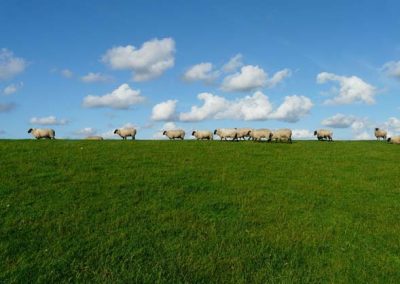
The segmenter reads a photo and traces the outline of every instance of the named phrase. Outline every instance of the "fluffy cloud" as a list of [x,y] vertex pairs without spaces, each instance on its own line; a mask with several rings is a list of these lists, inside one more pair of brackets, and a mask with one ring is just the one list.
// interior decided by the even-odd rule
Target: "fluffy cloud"
[[290,96],[286,97],[284,102],[280,105],[276,111],[273,111],[273,107],[266,95],[259,91],[250,96],[245,96],[245,97],[233,100],[227,100],[226,98],[214,95],[210,93],[202,93],[198,95],[198,99],[204,102],[202,106],[192,106],[190,112],[181,113],[179,117],[181,121],[199,121],[207,119],[233,119],[250,121],[251,120],[263,120],[274,119],[291,122],[295,122],[308,113],[312,106],[312,102],[308,98],[301,96]]
[[27,66],[27,65],[26,61],[22,58],[15,57],[12,51],[2,48],[4,49],[0,49],[0,81],[3,80],[11,79],[12,78],[18,74],[24,71]]
[[317,83],[322,84],[331,81],[338,82],[341,88],[335,98],[324,101],[327,104],[350,104],[354,102],[360,102],[368,104],[373,104],[375,101],[374,97],[376,94],[376,88],[362,80],[361,78],[354,76],[347,77],[343,76],[339,76],[332,73],[323,72],[317,75]]
[[242,57],[242,55],[240,54],[238,54],[236,55],[230,59],[227,63],[223,65],[222,70],[227,73],[233,72],[237,70],[239,67],[243,66]]
[[370,140],[374,139],[374,138],[370,132],[364,131],[360,133],[356,133],[353,137],[354,140]]
[[172,38],[165,38],[160,40],[154,39],[146,42],[138,49],[131,45],[114,47],[114,48],[108,50],[102,58],[102,61],[107,64],[113,69],[118,70],[130,70],[134,71],[133,78],[134,81],[144,81],[152,79],[161,75],[168,69],[174,66],[175,43]]
[[153,107],[152,112],[151,119],[155,121],[163,121],[174,120],[176,115],[175,111],[176,109],[177,100],[167,100],[167,101],[157,104]]
[[385,63],[382,68],[383,71],[390,77],[397,78],[395,79],[400,79],[400,61],[391,61],[386,63]]
[[140,96],[140,91],[131,89],[129,85],[125,83],[120,86],[116,89],[110,93],[102,96],[95,96],[91,95],[87,96],[83,99],[83,106],[88,108],[92,108],[107,107],[117,109],[127,109],[131,106],[140,103],[144,101],[144,97]]
[[73,76],[73,72],[71,70],[67,69],[64,69],[60,71],[60,73],[63,77],[68,78],[72,78]]
[[293,138],[298,139],[304,139],[313,138],[314,136],[313,132],[309,130],[305,129],[294,129],[292,133],[293,137]]
[[392,129],[397,132],[398,131],[400,131],[400,119],[394,117],[390,117],[386,123],[385,121],[385,126],[388,128]]
[[23,83],[22,82],[18,84],[13,84],[6,86],[3,90],[3,94],[6,95],[10,95],[16,93],[19,89],[23,87]]
[[50,116],[46,117],[33,117],[30,119],[30,123],[32,124],[43,125],[64,125],[68,123],[68,120],[64,119],[58,119],[54,116]]
[[81,81],[87,83],[104,82],[108,82],[112,81],[113,78],[110,76],[104,74],[98,73],[89,72],[88,74],[81,77]]
[[351,127],[357,129],[361,129],[363,124],[361,119],[356,117],[352,115],[346,115],[339,113],[331,117],[324,119],[321,123],[322,125],[334,128],[347,128]]
[[219,74],[219,72],[215,70],[213,70],[213,66],[212,63],[206,62],[207,63],[203,63],[197,64],[191,67],[184,73],[183,78],[186,81],[203,81],[207,83],[211,82],[217,78]]
[[96,134],[97,132],[97,130],[93,128],[89,127],[87,127],[82,129],[81,129],[75,132],[75,134],[82,136],[91,136]]
[[267,82],[267,73],[261,68],[257,66],[250,65],[246,65],[241,68],[240,72],[237,72],[224,78],[221,87],[222,91],[236,91],[241,92],[250,91],[255,89],[260,88],[265,86]]
[[302,117],[308,115],[313,105],[312,101],[308,97],[302,96],[292,95],[294,96],[286,96],[283,103],[279,106],[277,110],[271,115],[271,118],[288,122],[296,122]]
[[0,103],[0,113],[4,112],[8,112],[14,109],[15,109],[16,106],[15,103]]
[[290,77],[292,73],[291,70],[286,68],[287,69],[284,69],[275,73],[267,82],[268,87],[272,88],[273,87],[274,87],[285,79],[285,78]]

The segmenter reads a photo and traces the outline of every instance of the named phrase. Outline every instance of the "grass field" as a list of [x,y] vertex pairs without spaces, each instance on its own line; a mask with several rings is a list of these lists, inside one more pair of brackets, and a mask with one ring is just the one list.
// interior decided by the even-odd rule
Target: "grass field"
[[336,282],[347,283],[367,282],[400,283],[400,147],[382,142],[340,142],[328,143],[313,141],[296,142],[292,144],[240,142],[154,141],[29,141],[0,141],[0,282],[129,282],[152,283],[162,282],[231,283],[299,282],[306,283]]

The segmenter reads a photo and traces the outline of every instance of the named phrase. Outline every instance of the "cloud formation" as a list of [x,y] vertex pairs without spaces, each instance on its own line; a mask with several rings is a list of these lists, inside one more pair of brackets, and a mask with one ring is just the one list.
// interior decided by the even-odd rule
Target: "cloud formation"
[[387,75],[390,77],[392,77],[400,80],[400,61],[392,61],[385,63],[382,68],[382,69],[385,73]]
[[26,69],[27,65],[27,63],[23,58],[15,57],[12,51],[2,48],[4,49],[0,49],[0,81],[10,79],[17,75],[21,73]]
[[97,130],[93,128],[89,127],[85,127],[85,128],[79,130],[74,133],[80,136],[91,136],[96,134],[97,132]]
[[235,71],[242,66],[243,66],[243,61],[242,63],[243,56],[240,54],[236,54],[235,56],[230,59],[227,63],[223,65],[222,70],[222,71],[226,73],[230,73]]
[[209,83],[213,81],[219,76],[219,72],[216,70],[214,70],[212,63],[206,62],[204,63],[197,64],[191,67],[185,72],[183,76],[183,80],[190,82],[197,81],[202,81],[206,83]]
[[54,116],[50,116],[46,117],[32,117],[29,122],[31,123],[29,124],[44,125],[66,125],[68,122],[68,120],[64,119],[58,119]]
[[168,69],[174,67],[175,41],[171,38],[165,38],[163,39],[154,39],[143,43],[139,49],[131,45],[114,47],[108,50],[102,57],[102,61],[108,65],[113,69],[118,70],[133,70],[133,81],[146,81],[157,77],[164,73]]
[[23,87],[23,83],[22,82],[18,84],[11,84],[7,86],[3,89],[3,94],[6,95],[10,95],[15,93],[20,89]]
[[106,82],[110,82],[114,79],[111,76],[100,73],[96,73],[90,72],[88,74],[81,77],[81,81],[87,83]]
[[371,104],[375,103],[376,88],[373,86],[367,83],[360,78],[356,76],[348,76],[350,77],[340,76],[332,73],[322,72],[317,75],[317,83],[322,84],[331,81],[339,83],[340,89],[334,98],[326,100],[324,104],[331,104],[335,105],[340,104],[349,104],[357,102],[362,103]]
[[83,100],[83,106],[87,108],[97,108],[106,107],[116,109],[127,109],[134,105],[138,104],[144,101],[144,97],[140,95],[140,90],[131,89],[129,85],[125,83],[121,85],[116,89],[110,93],[102,96],[96,96],[92,95],[86,96]]
[[155,121],[170,121],[175,119],[176,117],[176,105],[178,101],[176,100],[167,100],[167,101],[157,104],[153,107],[152,112],[151,119]]

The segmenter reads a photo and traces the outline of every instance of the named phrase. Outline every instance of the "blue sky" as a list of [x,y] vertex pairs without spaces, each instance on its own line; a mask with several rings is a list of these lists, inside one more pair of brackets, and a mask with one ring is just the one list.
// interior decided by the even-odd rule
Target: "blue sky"
[[328,128],[334,130],[334,137],[340,139],[371,139],[375,127],[388,128],[390,135],[400,134],[400,22],[398,1],[63,1],[0,1],[0,138],[30,138],[26,131],[31,127],[53,127],[60,138],[80,138],[93,134],[118,138],[111,134],[115,128],[132,125],[138,128],[138,139],[160,138],[160,130],[167,128],[200,129],[214,129],[218,127],[292,128],[297,138],[310,138],[311,131],[318,128]]

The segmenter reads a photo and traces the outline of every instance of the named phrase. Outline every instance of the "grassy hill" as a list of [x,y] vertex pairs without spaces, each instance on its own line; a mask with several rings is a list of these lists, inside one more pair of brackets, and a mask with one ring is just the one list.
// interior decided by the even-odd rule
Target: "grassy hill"
[[156,141],[0,141],[0,282],[139,282],[144,283],[166,282],[229,283],[268,282],[400,282],[400,147],[382,142],[340,142],[328,143],[313,141],[296,142],[292,144],[240,142]]

